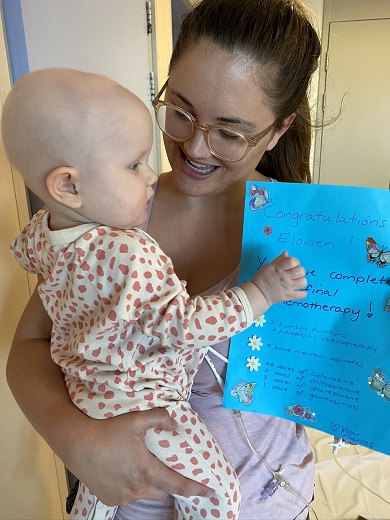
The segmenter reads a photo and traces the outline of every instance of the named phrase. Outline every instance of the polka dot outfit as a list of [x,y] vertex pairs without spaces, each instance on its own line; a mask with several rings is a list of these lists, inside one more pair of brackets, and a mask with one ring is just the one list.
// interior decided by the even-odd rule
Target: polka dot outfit
[[[189,499],[176,497],[175,519],[199,519],[206,518],[237,519],[240,502],[239,484],[234,471],[204,423],[187,402],[194,377],[209,345],[221,342],[248,327],[253,321],[252,311],[244,292],[238,286],[211,296],[190,298],[182,281],[175,275],[171,261],[148,234],[138,229],[123,231],[91,223],[64,230],[50,231],[48,226],[49,212],[44,209],[37,213],[11,246],[11,251],[25,270],[43,275],[44,280],[38,290],[46,310],[53,321],[51,356],[62,369],[71,400],[86,414],[99,420],[126,413],[164,406],[179,424],[177,431],[148,430],[146,438],[147,446],[162,462],[188,477],[205,483],[217,491],[212,498],[193,497]],[[115,508],[104,506],[81,484],[72,513],[71,519],[109,519],[115,516]]]

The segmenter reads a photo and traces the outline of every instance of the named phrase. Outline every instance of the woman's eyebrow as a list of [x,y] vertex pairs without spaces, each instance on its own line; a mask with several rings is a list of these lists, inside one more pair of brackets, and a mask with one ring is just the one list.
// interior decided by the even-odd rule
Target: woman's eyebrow
[[[241,124],[245,125],[251,128],[255,129],[258,127],[253,122],[249,121],[239,118],[218,117],[217,120],[224,123]],[[194,109],[194,107],[192,103],[180,93],[172,89],[171,88],[171,93],[178,98],[189,107],[193,109]]]
[[256,129],[258,127],[253,122],[241,119],[242,118],[234,118],[218,117],[217,120],[223,122],[227,123],[240,124]]
[[190,101],[178,92],[172,89],[171,88],[171,93],[175,96],[179,98],[180,100],[191,108],[194,109],[194,107]]

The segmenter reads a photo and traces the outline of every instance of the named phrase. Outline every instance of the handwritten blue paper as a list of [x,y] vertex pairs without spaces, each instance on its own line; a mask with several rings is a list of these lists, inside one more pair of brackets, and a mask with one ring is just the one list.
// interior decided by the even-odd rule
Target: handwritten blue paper
[[390,190],[338,186],[248,182],[245,206],[240,283],[250,279],[260,266],[270,261],[284,251],[298,258],[307,271],[307,299],[276,304],[263,316],[257,319],[251,327],[231,340],[223,405],[228,408],[276,416],[324,431],[330,434],[390,455]]

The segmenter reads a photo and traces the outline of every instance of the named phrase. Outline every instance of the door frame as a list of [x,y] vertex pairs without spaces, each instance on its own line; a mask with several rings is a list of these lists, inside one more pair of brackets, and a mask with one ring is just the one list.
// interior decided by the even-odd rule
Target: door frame
[[[149,64],[153,79],[154,89],[154,97],[162,87],[168,77],[169,64],[173,48],[172,39],[172,17],[171,0],[149,0],[150,5],[152,29],[149,35]],[[155,166],[157,173],[162,173],[171,170],[170,165],[165,150],[162,135],[153,116],[154,134],[154,150]]]

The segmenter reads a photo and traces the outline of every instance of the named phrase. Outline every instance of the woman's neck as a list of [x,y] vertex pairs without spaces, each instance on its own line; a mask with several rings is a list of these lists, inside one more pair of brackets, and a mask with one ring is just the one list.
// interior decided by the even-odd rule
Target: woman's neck
[[[188,289],[190,294],[197,294],[206,290],[219,282],[234,271],[240,262],[242,226],[243,220],[245,192],[245,182],[237,183],[233,189],[226,192],[195,197],[187,195],[178,190],[172,175],[168,173],[160,177],[147,231],[159,244],[166,254],[171,257],[177,275],[188,282]],[[257,180],[261,179],[259,174]]]

